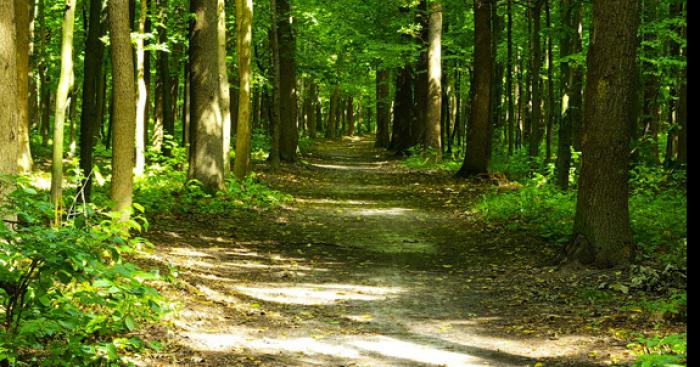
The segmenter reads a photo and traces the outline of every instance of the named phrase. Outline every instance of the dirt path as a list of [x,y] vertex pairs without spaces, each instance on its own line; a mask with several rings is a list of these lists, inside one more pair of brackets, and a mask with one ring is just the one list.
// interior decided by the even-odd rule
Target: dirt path
[[172,326],[158,336],[168,341],[168,350],[146,361],[149,366],[509,366],[575,366],[598,365],[625,356],[622,342],[601,331],[583,329],[592,307],[578,303],[568,285],[596,274],[570,274],[541,265],[553,250],[521,233],[502,234],[499,229],[483,225],[464,210],[488,185],[458,182],[440,174],[410,172],[372,147],[372,141],[358,140],[319,144],[303,161],[276,174],[263,174],[263,178],[275,188],[296,198],[282,208],[234,214],[232,218],[195,218],[158,224],[149,236],[158,246],[156,257],[180,268],[179,286],[166,291],[181,303],[180,312],[171,318]]

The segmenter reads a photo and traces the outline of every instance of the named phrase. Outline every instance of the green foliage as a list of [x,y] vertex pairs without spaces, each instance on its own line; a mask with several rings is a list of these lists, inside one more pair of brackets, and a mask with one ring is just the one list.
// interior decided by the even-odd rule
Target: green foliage
[[663,337],[639,338],[636,343],[632,343],[627,347],[638,353],[637,359],[632,367],[685,367],[687,362],[687,333],[680,333],[678,334],[673,334]]
[[436,160],[436,154],[433,150],[424,151],[419,147],[414,147],[409,150],[409,157],[402,162],[404,166],[411,169],[428,170],[457,171],[462,166],[462,160],[454,156],[443,156],[443,161],[438,163]]
[[162,279],[157,271],[144,271],[124,258],[144,247],[144,240],[137,238],[128,239],[128,232],[141,227],[139,218],[126,223],[119,223],[117,214],[101,211],[94,212],[91,220],[72,218],[59,227],[48,226],[53,211],[46,192],[39,192],[21,183],[3,209],[3,214],[12,213],[16,215],[17,221],[12,228],[0,225],[0,301],[4,307],[0,311],[3,321],[0,327],[0,360],[12,366],[34,365],[51,366],[100,365],[104,363],[123,364],[121,358],[126,352],[142,350],[149,345],[131,333],[144,323],[157,320],[165,311],[161,297],[148,283]]
[[[643,257],[647,259],[660,259],[665,263],[681,264],[685,262],[686,255],[687,200],[684,187],[681,183],[685,178],[683,173],[638,168],[633,171],[631,183],[632,191],[629,207],[632,227]],[[575,211],[576,195],[575,191],[561,191],[548,182],[548,176],[536,173],[520,188],[493,192],[483,197],[476,207],[487,219],[506,222],[512,230],[529,230],[551,241],[564,244],[570,239]]]
[[[227,178],[225,190],[214,194],[204,191],[200,183],[195,180],[188,179],[187,172],[183,169],[186,165],[186,150],[173,144],[171,148],[171,157],[153,156],[152,162],[145,175],[136,182],[133,201],[141,203],[150,217],[162,216],[196,214],[225,216],[235,210],[257,207],[269,207],[278,205],[283,202],[289,200],[289,196],[269,188],[252,174],[244,181],[239,181],[232,177]],[[267,142],[262,135],[256,133],[253,147],[259,147]]]

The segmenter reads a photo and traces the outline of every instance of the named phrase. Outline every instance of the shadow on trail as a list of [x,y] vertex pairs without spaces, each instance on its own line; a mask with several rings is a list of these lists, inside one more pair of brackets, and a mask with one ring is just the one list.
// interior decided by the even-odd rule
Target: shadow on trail
[[371,141],[361,139],[349,142],[325,142],[317,146],[303,163],[262,175],[276,189],[294,195],[295,201],[283,208],[220,219],[195,217],[188,223],[158,223],[148,237],[159,247],[152,261],[173,264],[180,270],[180,285],[165,292],[182,303],[180,312],[172,316],[173,332],[163,332],[170,346],[168,351],[147,361],[147,365],[266,366],[529,366],[543,361],[548,366],[600,366],[587,355],[606,341],[588,335],[564,334],[553,337],[510,332],[494,326],[513,321],[521,306],[508,305],[519,290],[511,281],[531,273],[541,250],[537,246],[521,249],[517,237],[506,241],[460,215],[466,204],[487,188],[470,183],[457,183],[444,175],[410,172],[373,147]]

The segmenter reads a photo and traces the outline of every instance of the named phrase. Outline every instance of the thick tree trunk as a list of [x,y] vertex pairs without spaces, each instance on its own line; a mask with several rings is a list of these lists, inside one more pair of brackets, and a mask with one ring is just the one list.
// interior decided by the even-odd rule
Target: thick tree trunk
[[629,192],[628,184],[630,125],[630,114],[635,94],[633,88],[637,46],[637,30],[639,23],[639,0],[593,0],[593,30],[588,57],[588,71],[585,92],[584,125],[586,129],[584,138],[582,166],[572,244],[568,248],[568,259],[603,267],[629,262],[634,257],[635,250],[630,223],[628,204]]
[[132,202],[133,184],[135,120],[136,111],[134,102],[136,95],[135,91],[133,50],[131,46],[129,22],[128,4],[127,0],[110,0],[108,6],[113,82],[113,108],[112,127],[113,131],[112,184],[111,193],[112,199],[115,203],[115,210],[122,213],[122,220],[128,219],[131,209]]
[[282,161],[289,162],[294,162],[298,159],[296,153],[298,142],[297,119],[296,62],[296,42],[291,20],[290,0],[277,0],[276,4],[278,28],[278,35],[280,66],[281,70],[280,87],[281,98],[280,103],[281,124],[280,135],[280,157]]
[[467,148],[463,164],[456,176],[467,177],[487,173],[490,157],[491,124],[489,120],[490,100],[492,96],[491,89],[491,83],[492,69],[494,65],[493,54],[491,48],[492,37],[491,26],[491,7],[495,6],[492,0],[476,0],[474,6],[476,30],[475,35],[474,76],[474,96],[471,103],[471,114],[467,137]]
[[[14,12],[14,0],[0,0],[0,4],[3,11],[0,15],[0,99],[4,101],[16,101],[18,90],[17,48]],[[18,136],[19,128],[19,115],[15,105],[11,103],[0,103],[0,174],[13,175],[17,173],[19,142]],[[12,192],[14,186],[2,179],[0,183],[0,203],[4,204],[6,196]]]
[[189,53],[191,72],[190,93],[192,136],[190,154],[190,165],[189,176],[201,182],[205,190],[209,192],[215,192],[224,188],[223,129],[219,99],[218,70],[218,58],[211,54],[218,49],[217,28],[217,0],[191,0],[190,4],[191,12],[197,17],[192,29]]
[[18,128],[19,150],[17,155],[18,161],[17,167],[19,172],[30,172],[33,164],[30,148],[29,99],[29,48],[30,42],[29,38],[30,24],[30,6],[28,0],[15,0],[14,6],[16,30],[16,42],[17,50],[16,57],[18,98],[17,103],[19,121]]
[[61,72],[56,94],[56,102],[54,123],[51,190],[51,201],[55,208],[55,212],[54,225],[60,224],[63,209],[62,186],[63,177],[64,129],[68,104],[69,93],[72,86],[73,72],[73,37],[76,0],[66,0],[63,24],[61,55]]
[[431,3],[430,10],[428,43],[429,41],[428,60],[428,82],[427,107],[425,123],[425,139],[424,141],[426,148],[433,149],[436,155],[435,158],[438,163],[442,161],[441,115],[442,107],[442,49],[441,45],[442,29],[442,5],[436,1]]
[[251,66],[252,56],[252,44],[253,0],[237,0],[236,4],[237,42],[238,48],[239,84],[239,104],[237,130],[236,155],[234,167],[234,173],[237,178],[242,180],[250,173],[251,167],[251,134],[252,136],[250,103],[252,74]]

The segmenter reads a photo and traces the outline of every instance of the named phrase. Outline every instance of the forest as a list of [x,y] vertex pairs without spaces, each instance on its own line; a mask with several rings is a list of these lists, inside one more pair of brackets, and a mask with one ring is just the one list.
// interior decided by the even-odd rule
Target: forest
[[687,1],[677,0],[0,0],[0,337],[0,366],[326,366],[685,367],[687,356]]

